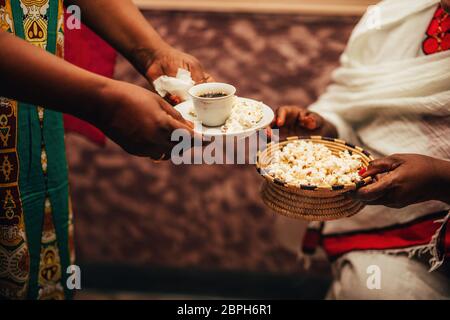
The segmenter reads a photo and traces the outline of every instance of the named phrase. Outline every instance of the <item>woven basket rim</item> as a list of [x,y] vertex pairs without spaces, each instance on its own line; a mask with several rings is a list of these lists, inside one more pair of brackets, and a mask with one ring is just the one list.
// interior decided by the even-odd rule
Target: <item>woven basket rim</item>
[[328,191],[341,192],[359,189],[360,188],[369,184],[374,180],[370,176],[358,182],[341,185],[325,186],[303,185],[297,185],[276,179],[265,172],[261,166],[260,159],[261,154],[269,149],[269,148],[278,144],[298,140],[309,140],[314,143],[320,143],[320,141],[325,141],[328,143],[336,144],[350,151],[359,153],[363,157],[369,162],[374,160],[370,152],[358,146],[348,143],[344,140],[333,138],[318,136],[291,136],[277,143],[271,142],[267,145],[266,149],[257,153],[256,168],[259,174],[264,177],[267,181],[292,189],[308,191]]

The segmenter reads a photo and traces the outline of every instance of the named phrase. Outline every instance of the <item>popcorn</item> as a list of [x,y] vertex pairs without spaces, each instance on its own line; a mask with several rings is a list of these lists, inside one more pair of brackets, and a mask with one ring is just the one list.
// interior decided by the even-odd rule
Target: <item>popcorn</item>
[[324,145],[302,140],[297,140],[287,144],[280,150],[276,151],[272,161],[265,170],[268,174],[275,178],[291,184],[302,185],[327,186],[341,185],[358,182],[362,179],[358,172],[363,168],[363,164],[359,155],[355,154],[351,155],[347,150],[339,152],[339,155],[334,155],[331,150]]
[[230,117],[228,118],[226,122],[220,129],[224,132],[232,133],[234,132],[238,132],[255,127],[263,117],[263,109],[262,104],[263,103],[249,100],[242,100],[237,97],[233,106]]

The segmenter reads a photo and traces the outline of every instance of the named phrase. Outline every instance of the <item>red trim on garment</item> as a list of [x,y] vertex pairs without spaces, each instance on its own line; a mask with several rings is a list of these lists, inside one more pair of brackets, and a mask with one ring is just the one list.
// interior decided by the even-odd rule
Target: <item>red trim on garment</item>
[[[400,225],[395,228],[391,228],[371,230],[362,231],[358,233],[336,235],[324,236],[322,240],[322,244],[329,257],[333,259],[351,251],[374,250],[378,250],[401,249],[429,244],[433,236],[440,227],[440,224],[435,222],[437,220],[435,213],[423,219],[418,220],[414,223],[409,223],[405,225]],[[441,217],[445,217],[445,212],[442,212]]]
[[[302,251],[307,254],[311,254],[315,252],[316,248],[320,245],[325,249],[330,259],[334,259],[344,254],[352,251],[402,249],[429,244],[433,236],[442,225],[436,221],[446,218],[448,211],[441,211],[424,216],[403,224],[392,225],[387,227],[373,229],[353,231],[344,233],[322,235],[321,230],[315,229],[308,229],[303,239]],[[443,248],[446,256],[450,256],[450,220],[444,228],[445,237],[443,239]]]
[[319,245],[320,245],[321,237],[321,231],[316,229],[308,229],[304,237],[302,245],[302,251],[305,253],[309,254],[313,254],[316,250]]
[[446,224],[445,229],[445,236],[444,243],[445,253],[446,257],[450,257],[450,219],[449,219]]

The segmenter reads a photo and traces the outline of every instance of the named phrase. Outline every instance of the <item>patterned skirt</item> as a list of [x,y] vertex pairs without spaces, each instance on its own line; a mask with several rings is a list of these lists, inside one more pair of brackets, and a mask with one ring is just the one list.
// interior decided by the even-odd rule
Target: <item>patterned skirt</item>
[[[71,292],[66,285],[68,275],[66,271],[73,262],[73,238],[72,215],[69,194],[67,162],[65,152],[63,119],[62,114],[42,107],[19,102],[6,98],[0,98],[0,297],[6,299],[63,299],[71,297]],[[4,31],[12,33],[34,45],[63,58],[64,38],[64,10],[61,0],[0,0],[0,28]]]

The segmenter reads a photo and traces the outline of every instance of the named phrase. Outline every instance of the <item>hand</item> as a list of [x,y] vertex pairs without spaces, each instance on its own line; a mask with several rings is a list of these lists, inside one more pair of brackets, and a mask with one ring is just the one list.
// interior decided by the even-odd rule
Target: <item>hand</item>
[[337,137],[337,129],[330,123],[329,123],[317,113],[311,112],[304,108],[296,106],[283,106],[278,109],[274,120],[272,123],[272,127],[278,127],[280,130],[280,135],[284,137],[287,136],[303,136],[318,135],[330,137]]
[[398,154],[372,161],[367,170],[361,177],[365,178],[369,176],[377,177],[375,182],[356,191],[353,195],[356,199],[360,200],[370,205],[382,205],[394,208],[400,208],[417,203],[430,200],[438,200],[450,202],[450,198],[448,190],[450,190],[450,162],[426,156],[414,154]]
[[197,83],[212,82],[213,78],[203,70],[203,68],[198,60],[192,56],[175,49],[169,46],[164,46],[164,47],[154,52],[152,59],[145,75],[151,84],[158,78],[163,75],[176,76],[179,68],[185,69],[191,72],[192,79]]
[[132,154],[140,156],[148,156],[156,160],[166,160],[170,158],[170,154],[174,144],[171,140],[171,135],[174,130],[179,129],[183,129],[187,130],[192,134],[193,124],[183,119],[181,115],[171,106],[159,96],[143,88],[123,82],[114,81],[108,87],[104,95],[106,96],[105,112],[99,116],[97,120],[92,122],[105,132],[105,134],[118,144],[126,151]]

